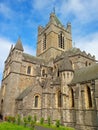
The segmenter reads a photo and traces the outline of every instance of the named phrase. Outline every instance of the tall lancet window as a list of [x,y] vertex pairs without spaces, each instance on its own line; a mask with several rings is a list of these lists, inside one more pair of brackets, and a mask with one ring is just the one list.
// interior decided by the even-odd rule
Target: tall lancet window
[[38,107],[38,104],[39,96],[35,96],[35,107]]
[[71,107],[74,107],[74,93],[72,88],[71,91]]
[[61,107],[62,105],[61,92],[59,89],[58,94],[58,107]]
[[65,48],[64,39],[64,35],[61,31],[58,36],[58,44],[59,48],[65,49],[63,48]]
[[27,70],[27,74],[31,74],[31,66],[28,66]]
[[70,107],[73,108],[75,106],[74,101],[74,93],[72,87],[69,92],[69,99]]
[[47,49],[46,48],[46,32],[43,37],[43,50]]
[[90,87],[86,86],[85,91],[86,89],[85,95],[86,101],[85,99],[86,103],[86,108],[91,108],[92,106],[92,99]]
[[34,107],[36,108],[40,108],[41,106],[41,98],[39,94],[38,94],[34,96]]

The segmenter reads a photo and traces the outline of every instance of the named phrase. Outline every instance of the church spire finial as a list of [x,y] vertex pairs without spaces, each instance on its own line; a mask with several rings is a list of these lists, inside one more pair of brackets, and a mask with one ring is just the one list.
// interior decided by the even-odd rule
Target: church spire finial
[[53,12],[55,15],[55,5],[53,8]]

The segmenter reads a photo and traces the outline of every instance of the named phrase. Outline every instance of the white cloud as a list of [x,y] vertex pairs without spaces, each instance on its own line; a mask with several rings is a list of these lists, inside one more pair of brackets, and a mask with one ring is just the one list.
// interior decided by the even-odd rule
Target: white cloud
[[36,55],[36,50],[32,49],[34,48],[27,45],[22,46],[24,47],[24,52],[30,54],[34,56]]
[[4,69],[3,68],[3,64],[6,59],[10,49],[11,45],[12,44],[13,44],[11,41],[4,38],[0,38],[0,45],[1,43],[0,48],[0,70]]
[[55,0],[43,0],[45,1],[41,0],[33,0],[33,7],[38,10],[41,10],[47,7],[49,7],[53,4]]
[[95,55],[96,59],[98,59],[98,32],[91,34],[84,37],[79,37],[81,38],[76,39],[76,44],[77,42],[76,47],[79,47],[81,49],[87,51],[85,52],[92,54],[90,55]]
[[10,42],[11,41],[4,38],[1,38],[0,36],[0,85],[1,83],[1,79],[4,67],[4,62],[6,59],[8,55],[11,45],[12,44],[14,43]]
[[70,15],[73,15],[75,19],[73,20],[77,20],[77,21],[82,23],[86,23],[95,19],[98,19],[98,5],[97,7],[98,3],[98,0],[85,0],[87,1],[79,0],[69,0],[67,1],[68,2],[64,1],[60,4],[62,5],[58,7],[58,11],[62,14],[63,18],[64,16],[66,17],[70,17]]
[[13,14],[13,11],[10,9],[12,8],[10,8],[4,3],[0,3],[0,12],[4,17],[8,18],[12,18]]

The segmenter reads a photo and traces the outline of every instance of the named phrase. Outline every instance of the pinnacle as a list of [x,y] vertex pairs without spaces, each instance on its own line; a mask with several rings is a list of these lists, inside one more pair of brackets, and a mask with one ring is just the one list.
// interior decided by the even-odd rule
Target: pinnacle
[[16,43],[15,48],[16,49],[23,51],[24,51],[21,40],[19,37]]

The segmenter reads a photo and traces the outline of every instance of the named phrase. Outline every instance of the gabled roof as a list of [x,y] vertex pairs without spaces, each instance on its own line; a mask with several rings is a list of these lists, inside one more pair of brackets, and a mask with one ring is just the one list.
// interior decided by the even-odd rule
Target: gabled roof
[[91,56],[91,54],[89,52],[88,54],[84,51],[82,51],[78,48],[75,47],[65,52],[66,53],[70,56],[79,55],[83,55],[81,56],[87,57],[91,59],[95,60],[95,56]]
[[93,79],[98,79],[98,63],[94,63],[96,64],[93,64],[90,66],[79,69],[80,70],[75,70],[73,79],[71,83],[72,84],[81,83],[86,81],[95,80]]
[[64,26],[62,24],[56,15],[55,15],[54,19],[55,19],[56,24],[59,25]]
[[31,87],[27,87],[16,99],[17,100],[21,100],[26,96],[27,96],[30,91],[32,90],[33,86],[29,86]]
[[45,64],[45,60],[38,57],[36,57],[26,53],[23,53],[24,60],[34,63],[43,64]]
[[19,50],[24,51],[21,40],[22,39],[18,38],[17,42],[14,48]]
[[68,55],[69,57],[74,56],[80,55],[91,59],[94,60],[95,60],[95,56],[91,56],[89,52],[88,55],[85,51],[81,51],[79,48],[73,48],[69,50],[68,51],[62,52],[62,54],[58,56],[56,56],[56,59],[55,57],[54,62],[58,62],[58,61],[63,59],[65,55]]

